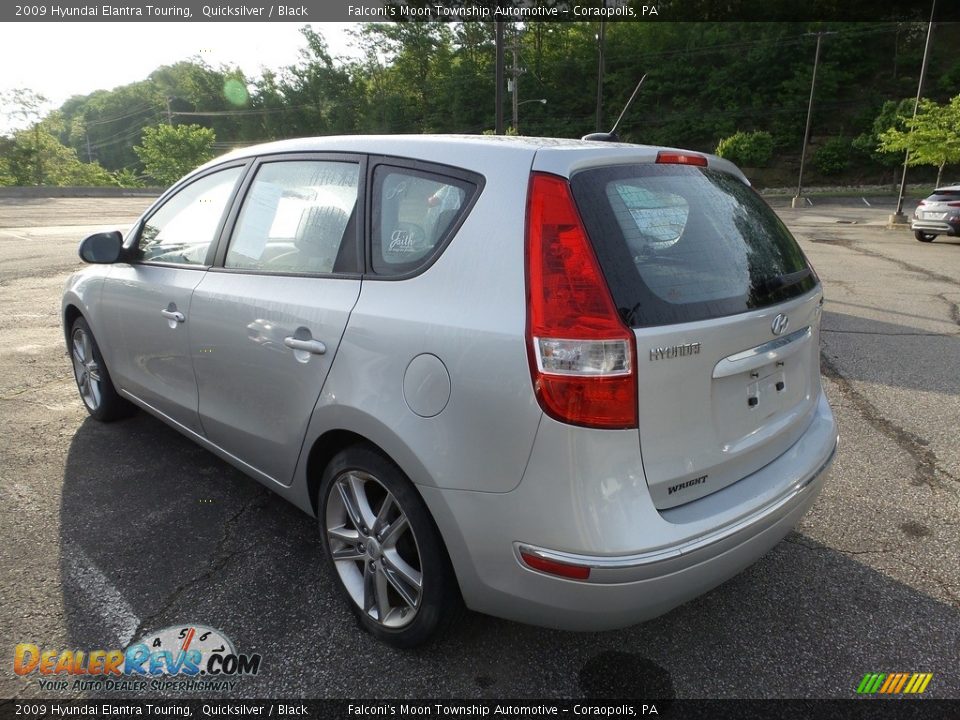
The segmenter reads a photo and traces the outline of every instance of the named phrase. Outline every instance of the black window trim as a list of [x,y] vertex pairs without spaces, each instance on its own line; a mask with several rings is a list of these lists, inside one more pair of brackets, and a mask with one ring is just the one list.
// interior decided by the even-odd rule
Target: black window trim
[[[402,157],[378,154],[369,156],[366,183],[368,190],[366,198],[366,221],[364,227],[364,250],[365,258],[363,279],[367,280],[390,281],[402,281],[418,276],[428,270],[442,255],[472,211],[483,192],[486,180],[484,175],[457,167],[434,162]],[[373,222],[374,212],[373,205],[378,199],[374,197],[374,172],[381,167],[385,167],[416,172],[440,178],[446,177],[473,185],[474,189],[465,202],[457,219],[445,232],[442,238],[420,264],[407,272],[395,274],[383,274],[375,272],[373,268]]]
[[[274,153],[255,157],[239,186],[219,235],[216,250],[208,270],[212,272],[262,276],[323,278],[336,279],[361,279],[364,267],[362,234],[365,223],[364,216],[366,211],[367,155],[358,153],[328,152],[305,152]],[[225,268],[225,260],[230,242],[245,201],[260,168],[266,163],[309,161],[345,162],[358,164],[358,182],[355,230],[355,236],[352,240],[356,254],[356,265],[360,272],[340,272],[322,273],[316,272],[268,271],[258,268]]]
[[[186,176],[166,190],[144,213],[126,238],[123,247],[126,261],[133,265],[140,265],[154,267],[169,267],[178,269],[207,270],[211,267],[227,220],[236,201],[239,191],[244,186],[253,158],[243,158],[209,167],[203,171]],[[136,251],[145,223],[164,207],[174,196],[194,183],[212,175],[232,168],[240,168],[241,172],[228,198],[202,264],[144,261],[136,257]]]

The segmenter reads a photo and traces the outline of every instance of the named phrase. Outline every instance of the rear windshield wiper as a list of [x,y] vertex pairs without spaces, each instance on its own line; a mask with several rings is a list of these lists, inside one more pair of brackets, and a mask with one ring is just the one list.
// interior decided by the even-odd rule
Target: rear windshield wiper
[[755,289],[764,293],[768,293],[776,291],[799,284],[812,275],[810,268],[804,268],[802,270],[790,273],[786,273],[763,280],[758,283]]

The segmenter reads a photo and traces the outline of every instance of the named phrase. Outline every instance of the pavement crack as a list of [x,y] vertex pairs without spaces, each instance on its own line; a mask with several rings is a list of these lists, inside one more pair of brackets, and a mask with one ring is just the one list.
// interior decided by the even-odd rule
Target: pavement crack
[[957,605],[960,606],[960,597],[949,584],[937,575],[932,572],[926,567],[915,563],[902,557],[897,556],[897,560],[914,569],[918,574],[936,584],[942,591],[946,595]]
[[73,374],[68,371],[63,371],[54,378],[41,384],[27,387],[21,389],[4,396],[0,396],[0,400],[14,400],[18,399],[23,395],[27,393],[40,391],[61,383],[70,378]]
[[862,247],[856,241],[848,239],[815,239],[814,242],[839,245],[858,253],[869,257],[884,260],[898,266],[902,269],[922,275],[929,279],[960,287],[960,281],[953,277],[932,271],[923,267],[896,258],[892,258],[880,252]]
[[960,483],[960,478],[943,468],[935,452],[929,446],[925,439],[902,427],[886,417],[866,396],[855,388],[852,382],[841,373],[839,369],[825,353],[821,353],[821,364],[824,374],[835,383],[841,394],[871,426],[892,440],[911,457],[915,465],[914,477],[916,484],[923,484],[932,488],[942,486],[938,476]]
[[935,296],[948,305],[951,320],[960,327],[960,304],[946,297],[946,293],[940,293]]
[[836,546],[804,543],[788,537],[783,541],[814,552],[821,551],[832,551],[851,556],[870,555],[884,555],[894,553],[896,549],[888,547],[884,547],[868,550],[851,550]]
[[821,328],[821,332],[830,333],[856,335],[869,335],[891,337],[957,337],[960,333],[910,332],[891,332],[850,330]]
[[960,597],[949,583],[930,571],[927,567],[915,563],[899,554],[897,548],[891,547],[885,547],[868,550],[851,550],[831,545],[811,544],[787,537],[783,541],[812,552],[835,552],[851,557],[874,555],[887,557],[891,561],[910,567],[919,575],[937,585],[952,602],[960,607]]
[[266,506],[271,500],[270,492],[264,490],[260,490],[238,510],[224,521],[221,534],[205,569],[201,572],[177,586],[165,598],[160,607],[148,616],[143,618],[127,642],[143,636],[159,618],[166,614],[188,590],[209,580],[215,573],[228,565],[234,558],[244,554],[256,547],[256,542],[231,550],[226,549],[241,518],[248,513]]

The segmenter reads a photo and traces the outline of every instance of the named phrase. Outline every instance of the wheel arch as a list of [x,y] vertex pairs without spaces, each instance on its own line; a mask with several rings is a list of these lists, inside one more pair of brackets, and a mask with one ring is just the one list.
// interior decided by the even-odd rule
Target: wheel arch
[[83,313],[77,305],[70,301],[63,309],[63,328],[65,340],[69,347],[70,329],[77,318],[84,316]]
[[326,432],[316,439],[311,447],[307,458],[306,471],[306,480],[310,503],[314,516],[318,516],[319,506],[318,492],[323,473],[334,457],[341,451],[353,445],[360,444],[370,444],[380,452],[389,457],[380,447],[363,436],[350,430],[340,429],[334,429]]

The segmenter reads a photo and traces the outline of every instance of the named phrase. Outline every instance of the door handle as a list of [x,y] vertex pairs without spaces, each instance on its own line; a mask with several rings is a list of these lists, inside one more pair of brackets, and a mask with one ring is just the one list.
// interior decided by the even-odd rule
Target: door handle
[[324,343],[318,340],[304,340],[289,336],[284,339],[285,346],[294,350],[306,351],[312,354],[321,355],[326,354],[326,347]]
[[179,323],[185,322],[185,317],[183,313],[178,311],[165,310],[160,311],[162,316],[169,320],[175,321]]

